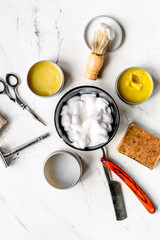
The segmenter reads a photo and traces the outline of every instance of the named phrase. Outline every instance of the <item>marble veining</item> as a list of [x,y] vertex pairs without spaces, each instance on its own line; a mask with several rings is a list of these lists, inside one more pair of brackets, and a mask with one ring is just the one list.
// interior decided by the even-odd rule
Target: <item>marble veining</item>
[[63,35],[61,29],[61,24],[62,10],[60,5],[57,5],[58,15],[58,16],[55,22],[55,26],[57,37],[57,46],[58,52],[57,50],[56,64],[60,63],[59,62],[61,47],[63,40]]
[[[0,133],[0,148],[7,151],[46,132],[51,132],[50,137],[28,148],[12,157],[12,164],[7,170],[0,161],[0,238],[4,240],[102,240],[110,239],[115,240],[158,240],[160,235],[160,213],[159,209],[160,203],[160,192],[159,188],[160,178],[160,163],[157,164],[156,168],[152,171],[139,164],[135,161],[120,154],[115,150],[130,123],[135,122],[145,129],[160,137],[160,110],[159,106],[160,100],[159,88],[160,70],[159,65],[160,61],[159,46],[160,33],[159,28],[160,16],[159,12],[160,4],[159,0],[134,1],[122,0],[117,1],[101,0],[97,1],[93,0],[67,0],[26,0],[22,1],[0,0],[0,27],[1,31],[0,50],[0,78],[4,78],[7,72],[16,72],[22,81],[18,90],[20,96],[48,125],[44,127],[13,103],[5,95],[0,95],[0,113],[8,120],[8,124]],[[46,157],[54,151],[61,149],[70,149],[59,137],[54,127],[53,115],[57,103],[64,93],[74,87],[87,84],[99,87],[109,92],[118,104],[121,116],[121,122],[118,132],[114,138],[107,146],[109,157],[129,174],[143,189],[151,198],[157,207],[157,211],[154,215],[150,215],[139,202],[128,188],[112,173],[113,180],[120,182],[123,192],[128,218],[117,223],[108,185],[100,159],[102,154],[100,150],[89,152],[75,151],[82,157],[84,165],[84,173],[78,184],[70,190],[62,191],[54,189],[47,184],[43,175],[43,165]],[[83,38],[84,26],[91,18],[101,14],[112,16],[121,24],[124,30],[124,40],[122,46],[116,51],[109,54],[109,60],[105,65],[100,79],[93,81],[88,80],[83,77],[84,68],[90,51],[85,44]],[[152,97],[147,101],[140,105],[131,106],[121,101],[118,97],[115,90],[115,81],[119,73],[126,67],[138,66],[148,70],[153,77],[155,86]],[[46,99],[40,98],[32,94],[27,87],[26,76],[29,69],[34,63],[44,59],[53,60],[61,66],[65,73],[66,83],[62,92],[56,96]]]
[[38,6],[34,6],[33,10],[34,18],[34,32],[36,39],[37,48],[38,52],[38,56],[40,57],[41,46],[40,37],[40,31],[39,26],[40,28],[38,20],[39,11],[39,7]]

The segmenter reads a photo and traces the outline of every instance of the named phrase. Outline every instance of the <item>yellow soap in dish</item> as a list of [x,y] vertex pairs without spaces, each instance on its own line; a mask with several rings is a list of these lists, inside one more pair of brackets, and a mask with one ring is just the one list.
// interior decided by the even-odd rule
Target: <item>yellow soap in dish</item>
[[135,68],[129,68],[123,71],[119,76],[117,80],[117,90],[119,97],[125,101],[125,102],[133,104],[137,104],[142,102],[149,98],[152,92],[153,88],[153,82],[152,78],[148,72],[140,68],[139,68],[133,67]]
[[39,62],[38,62],[31,67],[28,73],[27,79],[28,85],[31,91],[40,96],[50,96],[54,95],[59,92],[62,88],[64,81],[64,75],[62,71],[57,64],[47,61],[41,61]]

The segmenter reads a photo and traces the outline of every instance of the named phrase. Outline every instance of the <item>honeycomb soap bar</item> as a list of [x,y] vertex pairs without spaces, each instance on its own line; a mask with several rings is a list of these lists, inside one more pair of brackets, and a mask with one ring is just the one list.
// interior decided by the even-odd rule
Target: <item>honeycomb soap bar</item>
[[136,125],[135,124],[131,124],[127,130],[118,147],[117,148],[118,152],[119,152],[133,159],[147,167],[151,169],[152,170],[155,166],[160,156],[160,138],[157,137],[142,129]]

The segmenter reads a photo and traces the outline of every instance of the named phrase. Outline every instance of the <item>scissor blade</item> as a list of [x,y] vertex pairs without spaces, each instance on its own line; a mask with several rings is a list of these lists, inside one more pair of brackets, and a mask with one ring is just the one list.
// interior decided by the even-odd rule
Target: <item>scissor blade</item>
[[32,117],[40,122],[45,126],[47,125],[33,112],[28,106],[25,106],[24,109],[28,111],[32,116]]

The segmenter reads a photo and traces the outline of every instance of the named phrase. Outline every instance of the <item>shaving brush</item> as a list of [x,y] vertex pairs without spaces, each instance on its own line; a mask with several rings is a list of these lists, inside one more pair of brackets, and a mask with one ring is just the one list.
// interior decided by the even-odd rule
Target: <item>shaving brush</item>
[[[110,32],[113,31],[108,26],[104,24],[103,29],[99,29],[94,31],[94,33],[91,45],[92,47],[92,51],[88,58],[87,63],[86,69],[84,75],[84,77],[92,80],[96,80],[99,72],[103,65],[104,61],[104,56],[111,42],[114,38],[114,34],[112,33]],[[112,36],[110,35],[112,34]]]

